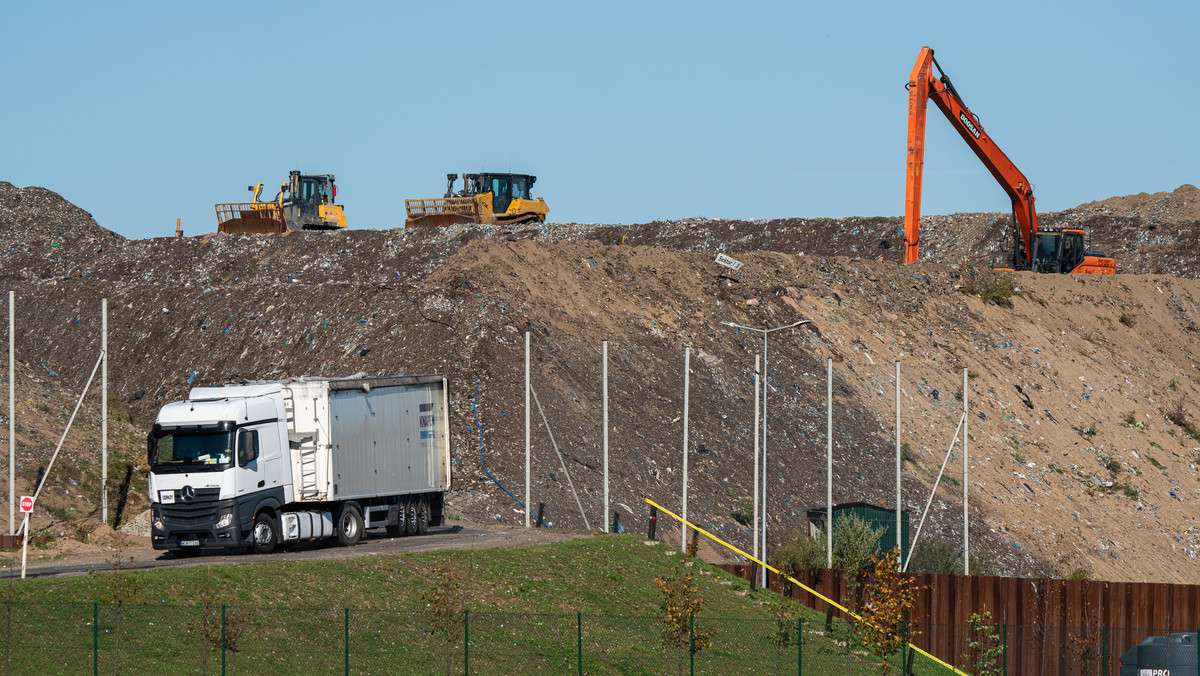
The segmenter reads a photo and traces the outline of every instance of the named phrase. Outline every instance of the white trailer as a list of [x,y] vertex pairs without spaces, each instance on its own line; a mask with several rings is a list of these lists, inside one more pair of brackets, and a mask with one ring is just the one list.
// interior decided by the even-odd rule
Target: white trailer
[[281,544],[335,536],[345,546],[357,543],[366,528],[385,527],[390,536],[421,534],[444,521],[444,499],[451,483],[447,379],[437,376],[310,378],[193,389],[186,400],[162,407],[148,441],[153,548],[188,555],[210,548],[248,548],[257,553],[271,553]]

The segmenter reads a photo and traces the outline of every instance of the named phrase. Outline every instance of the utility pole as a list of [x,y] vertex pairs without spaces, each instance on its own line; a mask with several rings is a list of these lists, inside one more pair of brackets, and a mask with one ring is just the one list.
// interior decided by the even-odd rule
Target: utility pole
[[689,408],[690,370],[690,346],[685,346],[685,359],[683,405],[683,452],[682,507],[681,540],[681,551],[686,552],[687,544],[687,494],[688,472],[688,442]]
[[107,342],[108,308],[107,301],[105,297],[102,301],[102,325],[101,348],[103,356],[102,369],[101,398],[101,449],[102,453],[101,472],[101,501],[102,523],[108,524],[108,494],[107,487],[108,465],[107,461],[108,385],[108,347]]
[[[769,329],[753,328],[731,322],[720,322],[724,325],[739,329],[761,333],[763,337],[762,386],[762,485],[761,498],[762,502],[760,550],[758,554],[760,561],[767,563],[767,493],[766,489],[767,479],[767,396],[768,381],[767,376],[767,357],[768,335],[774,332],[793,328],[808,323],[812,320],[801,320],[788,325]],[[767,584],[767,572],[765,566],[761,570],[760,586],[765,588]]]
[[531,429],[531,415],[530,398],[531,386],[530,363],[530,333],[526,330],[525,335],[525,505],[525,529],[531,528],[530,503],[531,490],[530,483],[530,451]]
[[609,482],[609,441],[608,418],[608,340],[602,340],[602,423],[603,429],[602,433],[603,443],[603,492],[604,518],[602,532],[610,533],[610,505]]

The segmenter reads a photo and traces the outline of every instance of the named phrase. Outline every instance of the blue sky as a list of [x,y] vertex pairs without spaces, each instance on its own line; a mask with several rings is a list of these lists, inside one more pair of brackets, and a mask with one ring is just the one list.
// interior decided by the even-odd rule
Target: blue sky
[[[262,180],[270,195],[291,169],[335,174],[351,228],[402,227],[404,198],[441,196],[445,174],[482,170],[534,173],[552,221],[631,223],[696,216],[728,218],[900,216],[903,212],[907,101],[904,85],[921,45],[931,45],[967,103],[1001,147],[1033,182],[1040,212],[1116,195],[1159,191],[1197,182],[1200,4],[1183,2],[837,3],[477,2],[446,3],[17,3],[5,8],[6,37],[0,49],[6,69],[0,180],[52,189],[93,214],[100,224],[132,239],[170,235],[178,217],[188,235],[215,231],[214,203],[247,199],[246,186]],[[1009,210],[1005,195],[934,107],[930,105],[923,207],[925,214]]]

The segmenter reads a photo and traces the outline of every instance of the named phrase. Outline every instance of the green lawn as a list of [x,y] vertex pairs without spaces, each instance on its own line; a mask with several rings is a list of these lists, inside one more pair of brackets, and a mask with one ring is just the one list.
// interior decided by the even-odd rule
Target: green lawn
[[[220,673],[224,658],[226,673],[285,674],[352,672],[359,673],[463,673],[466,667],[479,674],[573,673],[679,673],[700,673],[795,674],[801,649],[804,673],[876,673],[878,663],[852,644],[843,624],[836,620],[832,637],[824,635],[824,615],[787,601],[803,621],[804,642],[798,648],[791,620],[792,641],[777,641],[778,623],[767,602],[774,594],[750,590],[747,583],[699,561],[691,567],[705,605],[694,621],[697,632],[712,632],[713,644],[693,655],[663,646],[656,576],[670,574],[681,555],[660,543],[649,545],[636,536],[607,536],[529,547],[362,557],[335,561],[257,563],[208,567],[180,567],[55,579],[14,580],[0,592],[0,631],[3,673],[91,673],[94,666],[104,673]],[[426,603],[442,576],[433,569],[449,560],[460,586],[440,631],[430,631],[439,605]],[[129,575],[141,585],[120,609],[109,601]],[[918,674],[946,673],[917,660]],[[223,611],[227,650],[220,651]]]

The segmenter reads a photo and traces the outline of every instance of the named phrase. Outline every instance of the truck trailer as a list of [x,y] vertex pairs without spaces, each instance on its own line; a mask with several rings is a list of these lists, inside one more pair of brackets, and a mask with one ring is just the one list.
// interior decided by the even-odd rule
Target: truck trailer
[[447,382],[444,375],[380,377],[304,378],[191,389],[187,399],[162,407],[148,438],[149,492],[152,505],[152,547],[188,557],[206,549],[245,549],[264,555],[281,546],[335,536],[342,545],[356,545],[365,529],[384,527],[390,536],[417,535],[444,522],[444,498],[451,484]]

